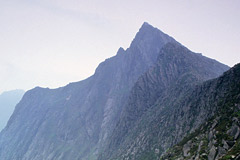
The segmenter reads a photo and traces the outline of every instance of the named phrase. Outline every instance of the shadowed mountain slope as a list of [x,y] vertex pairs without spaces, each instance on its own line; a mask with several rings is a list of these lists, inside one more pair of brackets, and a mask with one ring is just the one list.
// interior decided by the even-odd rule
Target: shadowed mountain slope
[[[119,121],[109,141],[107,146],[99,158],[100,159],[157,159],[166,149],[180,141],[183,136],[190,131],[194,130],[198,126],[207,118],[211,112],[207,112],[204,110],[198,111],[199,115],[193,115],[187,111],[190,106],[183,104],[188,100],[183,97],[190,92],[192,88],[204,81],[210,79],[217,77],[224,70],[224,66],[220,66],[216,61],[190,51],[186,48],[176,43],[167,43],[160,52],[156,65],[143,75],[139,79],[134,86],[129,97],[129,100],[127,104],[124,108]],[[184,111],[178,109],[184,106]]]
[[132,87],[139,77],[141,75],[148,70],[150,66],[154,65],[160,50],[167,42],[175,42],[175,40],[157,29],[146,23],[144,23],[137,34],[130,46],[126,51],[120,48],[116,56],[108,59],[101,63],[96,70],[94,75],[83,81],[72,83],[64,87],[54,89],[42,88],[38,87],[27,92],[21,101],[17,106],[6,128],[1,132],[0,139],[0,159],[10,160],[25,159],[39,160],[48,159],[96,159],[99,149],[105,142],[107,138],[111,133],[119,117],[121,111]]

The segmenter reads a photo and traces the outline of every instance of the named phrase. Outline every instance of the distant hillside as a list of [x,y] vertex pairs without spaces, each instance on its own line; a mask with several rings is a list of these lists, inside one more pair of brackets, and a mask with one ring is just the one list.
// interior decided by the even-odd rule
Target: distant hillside
[[0,96],[0,131],[6,126],[7,122],[8,121],[10,117],[13,112],[16,105],[21,99],[24,93],[24,91],[22,90],[11,90],[13,91],[9,91],[3,92]]

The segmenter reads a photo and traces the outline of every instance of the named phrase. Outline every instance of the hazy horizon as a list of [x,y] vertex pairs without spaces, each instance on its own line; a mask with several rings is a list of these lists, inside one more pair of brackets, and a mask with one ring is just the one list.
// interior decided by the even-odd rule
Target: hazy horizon
[[127,48],[143,23],[147,22],[167,34],[171,36],[191,50],[218,61],[230,66],[240,62],[240,48],[239,44],[240,38],[240,22],[238,21],[240,14],[240,1],[232,0],[227,0],[219,1],[215,0],[210,2],[206,0],[199,2],[195,1],[191,2],[187,1],[159,1],[155,0],[145,1],[115,1],[105,0],[104,2],[94,1],[78,1],[74,0],[66,1],[61,0],[57,1],[50,0],[18,1],[17,0],[0,2],[0,18],[1,22],[0,31],[0,53],[1,53],[0,66],[1,82],[0,93],[11,90],[18,89],[28,90],[37,86],[55,88],[63,86],[71,82],[79,81],[91,76],[94,72],[98,64],[106,59],[115,55],[119,47]]

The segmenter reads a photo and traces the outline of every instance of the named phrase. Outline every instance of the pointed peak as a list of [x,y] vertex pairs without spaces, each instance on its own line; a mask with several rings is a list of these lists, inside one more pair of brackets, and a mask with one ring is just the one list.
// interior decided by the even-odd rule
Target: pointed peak
[[156,28],[154,27],[147,22],[144,22],[141,27],[140,30],[146,28]]
[[[146,46],[152,46],[153,48],[154,44],[156,48],[156,45],[158,49],[162,47],[164,45],[169,42],[174,42],[175,40],[171,37],[164,33],[162,31],[146,22],[144,22],[133,40],[130,46],[130,48],[135,48],[140,46],[141,44],[143,48],[146,48]],[[149,47],[148,48],[149,50]]]
[[143,25],[150,25],[148,22],[144,22]]
[[144,22],[139,30],[139,31],[136,36],[139,35],[152,34],[153,37],[156,33],[157,34],[167,35],[164,33],[159,29],[153,26],[147,22]]
[[119,55],[125,52],[125,50],[121,47],[120,47],[117,52],[117,55]]

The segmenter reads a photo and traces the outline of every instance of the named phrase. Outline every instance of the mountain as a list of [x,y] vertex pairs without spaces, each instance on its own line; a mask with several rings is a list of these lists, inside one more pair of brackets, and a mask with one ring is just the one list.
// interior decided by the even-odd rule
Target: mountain
[[[135,84],[132,90],[127,104],[123,109],[120,119],[115,129],[99,159],[103,160],[106,159],[158,159],[160,155],[170,147],[180,141],[183,136],[187,133],[195,129],[210,116],[205,110],[199,110],[196,115],[188,111],[189,106],[185,103],[189,100],[185,98],[186,94],[194,95],[189,91],[197,85],[205,81],[216,77],[221,74],[226,67],[213,60],[192,52],[183,46],[176,43],[169,43],[164,46],[160,52],[156,65],[148,70],[145,74],[141,76]],[[199,99],[196,97],[195,103]]]
[[24,91],[22,90],[11,90],[13,91],[9,91],[3,92],[0,96],[0,131],[6,126],[7,122],[8,121],[10,117],[13,112],[16,105],[21,99],[24,93]]
[[[221,63],[190,51],[177,42],[171,37],[145,22],[136,35],[129,48],[125,50],[121,47],[115,56],[106,60],[99,65],[93,75],[85,80],[79,82],[71,83],[64,87],[53,89],[37,87],[27,92],[17,106],[7,125],[0,135],[0,159],[9,160],[51,160],[55,159],[60,160],[64,160],[68,159],[75,160],[88,160],[119,155],[125,152],[118,152],[126,143],[126,147],[131,146],[130,142],[139,142],[135,139],[130,139],[128,144],[127,138],[134,138],[138,137],[139,133],[135,128],[142,129],[138,123],[146,117],[146,124],[150,122],[149,126],[153,126],[153,121],[149,120],[148,111],[151,107],[156,109],[156,116],[160,111],[158,107],[152,107],[159,98],[159,104],[164,103],[168,104],[166,100],[179,95],[196,84],[209,79],[217,77],[229,68]],[[171,143],[165,143],[167,148],[177,141],[172,140]],[[114,147],[105,153],[106,150],[110,146]],[[124,130],[118,130],[121,126]],[[145,123],[142,124],[146,127]]]
[[120,48],[115,56],[106,60],[98,66],[93,76],[85,80],[67,85],[67,86],[56,89],[52,89],[36,87],[36,88],[27,92],[21,101],[17,106],[6,127],[1,133],[0,138],[0,159],[10,160],[23,159],[96,159],[99,151],[102,147],[114,128],[126,100],[132,87],[139,77],[151,67],[155,64],[159,52],[164,45],[169,42],[177,42],[172,38],[147,23],[144,23],[137,34],[130,46],[127,50]]
[[[197,105],[193,103],[196,96],[200,100],[205,101],[205,108],[212,108],[214,111],[214,115],[210,118],[193,132],[189,134],[180,142],[163,155],[160,159],[167,159],[171,160],[180,159],[206,159],[210,160],[219,159],[219,160],[236,159],[236,160],[240,159],[240,64],[238,64],[218,78],[210,81],[208,81],[203,84],[198,86],[192,91],[192,95],[189,94],[186,98],[192,101],[191,108],[192,112],[196,112]],[[207,112],[204,114],[208,114],[211,112]]]

